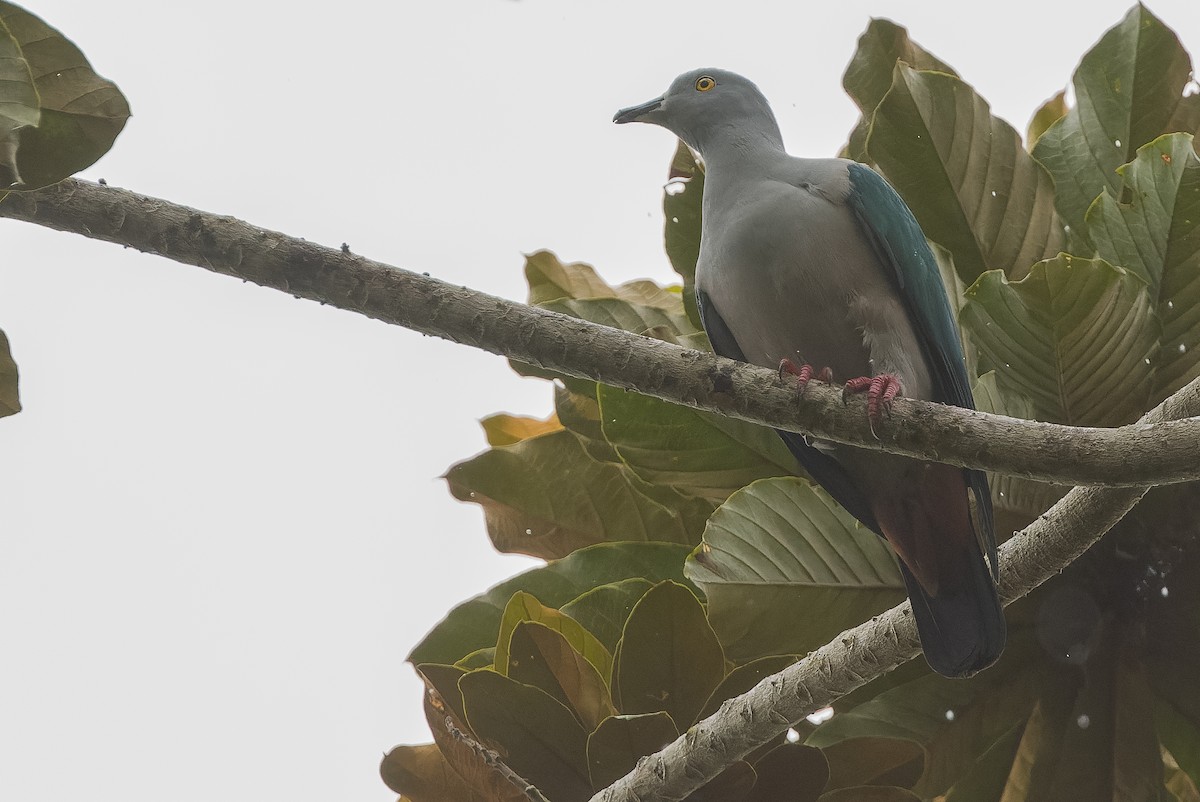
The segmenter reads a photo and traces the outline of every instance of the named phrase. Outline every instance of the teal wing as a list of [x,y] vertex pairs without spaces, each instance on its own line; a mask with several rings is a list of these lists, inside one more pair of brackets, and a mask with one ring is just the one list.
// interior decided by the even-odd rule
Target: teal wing
[[[957,327],[934,256],[915,217],[894,189],[876,171],[856,162],[848,167],[851,186],[848,203],[883,264],[890,269],[918,335],[928,363],[932,368],[936,400],[974,410],[974,402]],[[985,473],[969,469],[967,478],[984,525],[984,537],[994,574],[997,566],[991,497]]]

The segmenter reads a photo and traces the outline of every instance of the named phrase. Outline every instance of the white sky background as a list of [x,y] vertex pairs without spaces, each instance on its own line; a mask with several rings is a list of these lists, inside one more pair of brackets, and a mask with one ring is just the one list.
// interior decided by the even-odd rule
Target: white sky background
[[[550,385],[514,375],[503,359],[162,259],[25,224],[0,219],[0,319],[20,367],[24,412],[0,423],[0,799],[45,802],[84,797],[95,802],[389,800],[376,774],[380,755],[395,743],[428,741],[417,681],[402,657],[452,605],[535,563],[493,553],[478,508],[453,501],[438,475],[486,445],[475,420],[496,411],[543,415],[550,411]],[[612,125],[614,110],[659,95],[677,73],[702,65],[728,67],[755,79],[773,103],[792,153],[834,156],[857,118],[840,76],[870,16],[888,16],[955,68],[1022,132],[1036,105],[1066,84],[1080,54],[1127,11],[1126,1],[963,3],[582,2],[530,0],[310,4],[217,0],[202,4],[113,0],[29,0],[28,7],[71,37],[130,100],[135,115],[111,152],[83,176],[247,221],[510,298],[525,298],[521,255],[547,246],[565,260],[591,261],[609,280],[675,280],[662,250],[661,190],[674,142],[661,128]],[[1200,7],[1192,0],[1159,0],[1150,5],[1200,57]]]

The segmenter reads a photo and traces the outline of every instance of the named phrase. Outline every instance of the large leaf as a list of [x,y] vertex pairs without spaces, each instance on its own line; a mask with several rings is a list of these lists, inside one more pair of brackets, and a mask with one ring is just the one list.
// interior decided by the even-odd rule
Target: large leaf
[[1191,70],[1190,60],[1175,34],[1139,3],[1084,56],[1072,79],[1078,104],[1040,137],[1032,153],[1048,169],[1056,184],[1056,205],[1062,217],[1071,226],[1075,240],[1087,241],[1086,210],[1102,192],[1118,193],[1121,184],[1116,168],[1132,160],[1137,149],[1171,129]]
[[81,51],[68,39],[34,15],[8,2],[0,2],[0,21],[20,46],[22,55],[28,63],[41,105],[41,115],[36,127],[22,130],[17,162],[24,189],[34,189],[54,183],[89,166],[108,151],[130,115],[128,103],[114,84],[96,74]]
[[18,387],[18,368],[12,357],[7,337],[4,332],[0,329],[0,417],[15,414],[21,410]]
[[712,507],[666,488],[649,488],[623,466],[593,460],[573,433],[564,430],[530,438],[512,445],[492,449],[452,467],[444,476],[457,499],[482,505],[493,543],[499,551],[524,553],[547,559],[559,558],[583,547],[606,541],[660,541],[691,544],[698,540],[697,528]]
[[[664,190],[663,207],[665,222],[664,238],[666,252],[673,268],[683,278],[683,300],[688,318],[696,329],[701,329],[701,324],[695,296],[695,275],[700,246],[702,225],[702,200],[704,184],[704,171],[687,145],[680,141],[671,166],[669,181]],[[693,347],[708,349],[706,343],[693,342]]]
[[469,653],[495,645],[503,611],[513,594],[522,590],[532,594],[545,604],[554,607],[566,604],[587,591],[606,584],[632,578],[643,578],[653,583],[666,579],[683,581],[683,562],[689,551],[687,546],[658,543],[608,543],[581,550],[545,566],[529,570],[456,607],[412,650],[407,659],[414,664],[429,663],[452,664]]
[[592,731],[607,717],[615,713],[604,678],[589,660],[579,653],[563,634],[537,622],[523,620],[512,632],[508,654],[507,675],[516,681],[542,689],[573,711],[586,731]]
[[1023,147],[1018,133],[1007,123],[991,115],[989,106],[969,85],[954,76],[939,72],[921,72],[899,63],[890,89],[874,113],[866,150],[913,211],[928,236],[953,253],[954,264],[964,282],[971,283],[984,271],[998,268],[1019,279],[1033,263],[1058,252],[1067,243],[1063,227],[1054,210],[1054,189],[1050,176]]
[[568,802],[588,800],[592,794],[586,763],[587,733],[569,709],[544,691],[485,669],[466,674],[459,682],[470,727],[483,742],[500,752],[504,763],[539,789],[550,799]]
[[1035,265],[1026,279],[1011,283],[999,270],[985,274],[969,289],[960,320],[979,353],[981,369],[994,371],[1004,391],[1025,397],[1035,419],[1076,425],[1115,426],[1135,420],[1147,407],[1154,370],[1149,361],[1157,346],[1158,328],[1145,283],[1134,274],[1106,262],[1063,255]]
[[660,712],[614,716],[606,719],[589,735],[587,745],[587,758],[591,781],[595,788],[605,788],[632,770],[640,758],[655,753],[678,737],[678,730],[668,713]]
[[615,660],[612,686],[615,704],[622,713],[632,714],[665,711],[680,728],[690,726],[713,691],[724,677],[725,662],[722,648],[706,618],[703,607],[689,588],[670,581],[657,584],[639,600],[627,621]]
[[1151,404],[1173,393],[1200,374],[1200,166],[1190,133],[1164,136],[1139,149],[1135,160],[1121,169],[1125,187],[1119,198],[1104,192],[1086,213],[1089,228],[1099,256],[1140,276],[1146,283],[1162,324],[1161,344],[1151,363],[1156,367],[1155,390],[1151,397]]
[[603,433],[625,464],[643,481],[669,486],[719,502],[736,490],[758,479],[795,473],[799,468],[779,437],[769,428],[695,410],[616,388],[600,386],[598,392]]
[[554,608],[545,606],[532,594],[518,590],[509,601],[502,615],[498,634],[495,661],[496,670],[507,675],[510,662],[510,640],[520,624],[526,622],[536,622],[562,635],[568,644],[586,660],[607,680],[612,671],[612,657],[606,648],[587,630],[578,622]]
[[705,591],[710,619],[729,655],[737,661],[772,654],[803,654],[827,642],[831,637],[904,599],[903,584],[894,558],[887,546],[839,507],[824,491],[799,478],[785,477],[761,480],[733,494],[710,519],[702,544],[688,559],[686,574]]
[[918,70],[932,70],[956,76],[955,71],[909,38],[906,29],[889,20],[877,18],[871,20],[866,31],[859,38],[856,50],[843,76],[843,87],[861,111],[862,115],[850,137],[846,152],[849,157],[858,161],[870,162],[865,145],[872,115],[891,86],[896,63],[900,61]]

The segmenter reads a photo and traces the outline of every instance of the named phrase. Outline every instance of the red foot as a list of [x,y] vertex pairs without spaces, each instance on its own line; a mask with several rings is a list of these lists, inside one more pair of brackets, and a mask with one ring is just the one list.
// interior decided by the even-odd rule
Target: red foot
[[886,413],[890,417],[892,401],[902,393],[902,386],[898,376],[888,373],[872,376],[868,376],[853,378],[846,382],[843,389],[843,396],[844,400],[851,393],[867,392],[867,398],[868,418],[872,424],[879,421],[882,414]]
[[[806,363],[798,367],[790,358],[784,358],[779,362],[778,373],[781,381],[785,373],[797,376],[797,395],[803,395],[808,383],[814,377],[814,367]],[[830,367],[823,367],[815,376],[820,381],[827,383],[832,383],[832,371]]]

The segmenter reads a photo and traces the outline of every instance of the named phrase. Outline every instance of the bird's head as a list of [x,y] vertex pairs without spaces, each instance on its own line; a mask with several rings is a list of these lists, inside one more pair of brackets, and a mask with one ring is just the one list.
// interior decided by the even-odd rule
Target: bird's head
[[713,68],[701,68],[683,74],[676,78],[662,96],[641,104],[620,110],[613,118],[615,123],[643,122],[658,125],[673,132],[690,146],[703,154],[708,146],[716,142],[760,133],[777,140],[779,136],[776,121],[767,101],[754,83],[735,73]]

